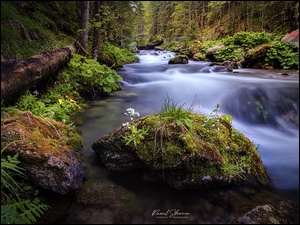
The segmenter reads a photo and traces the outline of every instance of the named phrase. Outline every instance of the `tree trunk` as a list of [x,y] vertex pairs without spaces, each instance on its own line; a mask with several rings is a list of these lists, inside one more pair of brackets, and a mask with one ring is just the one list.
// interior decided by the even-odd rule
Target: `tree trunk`
[[46,85],[56,80],[58,73],[59,69],[66,65],[70,61],[71,53],[76,51],[75,45],[68,47],[59,49],[49,52],[42,53],[31,57],[20,59],[16,59],[1,61],[1,100],[5,105],[9,105],[15,103],[21,95],[25,93],[26,90],[35,88],[37,90],[41,90],[45,89]]
[[94,16],[96,24],[95,24],[93,36],[92,52],[93,58],[96,62],[98,57],[98,52],[100,37],[100,3],[101,5],[100,1],[95,1]]
[[81,10],[81,26],[82,32],[80,38],[80,43],[83,47],[85,50],[85,52],[80,52],[78,53],[84,55],[86,54],[84,53],[89,51],[88,50],[88,38],[89,32],[88,28],[89,18],[89,1],[82,1]]

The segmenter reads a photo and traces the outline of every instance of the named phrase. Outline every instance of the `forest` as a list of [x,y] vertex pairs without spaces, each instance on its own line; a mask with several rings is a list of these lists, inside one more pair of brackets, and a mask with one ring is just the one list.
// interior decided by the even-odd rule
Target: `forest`
[[[127,205],[132,196],[114,183],[104,181],[103,186],[98,183],[93,183],[101,192],[86,198],[86,193],[94,189],[90,181],[85,181],[86,170],[82,167],[84,142],[83,137],[76,126],[76,116],[89,108],[89,101],[105,99],[115,92],[122,90],[123,78],[119,73],[126,65],[140,61],[135,54],[145,49],[175,52],[192,61],[224,66],[223,62],[234,62],[237,67],[225,67],[228,73],[239,67],[264,69],[269,70],[279,69],[285,71],[280,74],[286,76],[299,73],[299,45],[282,42],[283,37],[299,28],[299,1],[1,1],[1,220],[1,224],[42,223],[46,224],[59,221],[73,198],[88,207],[101,198],[101,204],[108,204],[114,216],[110,222],[117,223],[129,223],[132,216],[133,205]],[[230,163],[231,154],[226,155],[222,174],[224,170],[232,180],[245,178],[244,170],[245,163],[255,170],[255,175],[264,183],[268,179],[254,145],[243,134],[232,128],[232,115],[219,116],[219,103],[212,111],[212,118],[194,117],[171,99],[165,98],[163,116],[136,120],[130,125],[124,126],[117,132],[125,134],[124,139],[98,141],[95,148],[118,148],[123,144],[127,148],[135,149],[150,132],[155,133],[155,138],[150,145],[152,150],[162,145],[163,134],[159,143],[155,140],[159,133],[172,133],[171,129],[177,126],[182,134],[173,134],[183,142],[191,140],[204,130],[209,133],[219,126],[225,135],[211,137],[207,136],[207,142],[211,141],[223,149],[223,141],[231,138],[227,134],[232,132],[238,137],[229,144],[242,155],[234,167]],[[300,127],[296,109],[299,104],[299,97],[295,96],[293,90],[300,91],[293,87],[286,91],[280,87],[284,96],[273,105],[278,108],[286,126]],[[265,93],[259,89],[254,105],[247,104],[253,111],[246,109],[247,114],[260,112],[260,118],[252,117],[253,121],[270,121],[279,126],[263,104]],[[158,160],[165,160],[166,164],[156,163],[155,171],[164,170],[164,164],[171,168],[180,150],[176,149]],[[293,223],[300,218],[294,215],[296,206],[291,203],[287,208],[290,217],[280,221]],[[219,154],[210,153],[211,145],[205,144],[207,158],[215,160],[216,165],[222,161]],[[152,159],[147,152],[140,150],[139,154],[150,164],[155,160],[156,152]],[[208,57],[207,50],[217,46],[223,46],[214,56]],[[129,107],[126,114],[131,120],[140,114]],[[237,141],[245,143],[251,154],[240,151]],[[167,123],[153,131],[153,123],[162,119]],[[211,176],[204,174],[203,179],[198,180],[201,184],[211,180]],[[287,112],[281,105],[283,97],[290,98],[287,102]],[[192,153],[194,144],[187,142],[188,150]],[[205,126],[194,126],[194,121],[203,122]],[[61,199],[66,201],[62,203],[63,212],[59,212]],[[187,155],[180,158],[181,162],[192,156]],[[110,164],[111,168],[119,167],[118,163]],[[253,60],[253,55],[258,55],[260,61]],[[205,142],[197,140],[197,148]],[[195,163],[195,170],[204,170]],[[178,121],[168,124],[174,117]],[[112,199],[116,200],[113,204],[107,203]],[[50,197],[55,195],[56,203]],[[295,76],[290,76],[291,84]],[[141,129],[141,121],[146,122]],[[181,186],[180,180],[176,185]],[[225,177],[223,181],[227,185]]]
[[203,42],[207,41],[218,40],[227,36],[231,36],[240,31],[253,32],[263,32],[279,34],[286,34],[299,28],[299,1],[293,1],[79,1],[67,1],[63,2],[55,1],[45,2],[24,1],[8,2],[3,1],[1,5],[1,35],[1,60],[18,57],[24,57],[37,53],[41,50],[47,50],[70,42],[84,33],[86,41],[90,41],[89,48],[91,53],[98,41],[111,43],[121,47],[127,47],[144,43],[148,43],[158,39],[170,40],[186,36],[191,27],[196,34],[197,38]]

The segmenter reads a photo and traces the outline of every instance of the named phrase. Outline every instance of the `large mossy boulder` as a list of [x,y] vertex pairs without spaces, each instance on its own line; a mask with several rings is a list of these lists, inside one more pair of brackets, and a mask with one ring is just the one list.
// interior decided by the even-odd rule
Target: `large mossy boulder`
[[30,181],[31,181],[39,187],[53,191],[62,194],[66,194],[70,191],[79,188],[82,184],[85,174],[79,153],[83,146],[83,142],[82,138],[78,132],[67,125],[48,118],[35,116],[31,112],[27,112],[16,110],[5,112],[1,112],[1,147],[3,155],[13,155],[18,154],[18,158],[21,162],[21,167],[25,169],[25,173]]
[[233,183],[264,184],[268,183],[268,176],[256,147],[248,138],[231,126],[230,120],[219,117],[209,117],[184,111],[178,113],[174,117],[164,113],[152,115],[149,115],[129,123],[130,126],[121,126],[108,134],[101,137],[92,144],[92,148],[97,154],[101,160],[110,170],[117,171],[124,171],[134,168],[142,168],[146,170],[151,174],[157,177],[170,186],[178,189],[200,187],[213,187],[226,186]]
[[247,51],[244,56],[243,60],[240,61],[241,65],[246,68],[255,68],[259,69],[264,68],[265,61],[267,50],[272,46],[269,44],[264,44],[257,46],[254,48]]
[[188,64],[189,60],[188,62],[188,56],[186,55],[177,55],[175,56],[169,60],[168,64]]

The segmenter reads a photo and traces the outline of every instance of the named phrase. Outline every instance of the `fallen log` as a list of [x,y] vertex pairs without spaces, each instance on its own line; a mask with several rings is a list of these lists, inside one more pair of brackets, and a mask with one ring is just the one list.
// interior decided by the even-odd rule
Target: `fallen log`
[[72,52],[76,52],[76,46],[71,45],[67,47],[58,49],[53,51],[46,52],[26,58],[1,61],[1,101],[6,105],[10,105],[15,103],[21,95],[25,93],[25,91],[31,88],[42,89],[48,84],[56,80],[59,70],[67,64],[70,60]]

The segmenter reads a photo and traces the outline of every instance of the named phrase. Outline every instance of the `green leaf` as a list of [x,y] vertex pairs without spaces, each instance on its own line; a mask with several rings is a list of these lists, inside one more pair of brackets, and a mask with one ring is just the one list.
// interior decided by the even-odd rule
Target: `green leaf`
[[28,185],[26,187],[25,185],[22,189],[24,190],[22,191],[27,191],[31,189],[32,187]]

